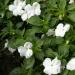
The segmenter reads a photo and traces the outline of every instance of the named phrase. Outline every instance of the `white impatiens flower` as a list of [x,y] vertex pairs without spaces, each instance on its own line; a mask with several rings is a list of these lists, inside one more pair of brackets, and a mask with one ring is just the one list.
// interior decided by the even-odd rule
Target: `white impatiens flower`
[[9,47],[8,44],[9,42],[7,38],[4,46],[4,48],[8,48],[8,50],[12,53],[13,53],[17,50],[16,49]]
[[70,28],[70,24],[65,24],[65,25],[61,23],[59,24],[58,24],[55,30],[55,36],[64,37],[66,32],[68,32]]
[[70,0],[69,3],[70,4],[74,3],[74,0]]
[[54,29],[49,29],[47,33],[45,34],[48,36],[54,35]]
[[46,58],[43,63],[44,69],[44,73],[49,74],[47,75],[57,74],[61,72],[61,61],[57,59],[57,56],[55,59],[51,60],[50,58]]
[[9,5],[9,10],[12,11],[14,16],[22,15],[23,14],[23,10],[22,10],[25,6],[26,5],[26,1],[20,0],[15,0],[13,4]]
[[20,56],[25,56],[26,58],[30,58],[33,54],[33,52],[31,48],[32,48],[32,43],[31,42],[27,42],[23,45],[25,46],[22,46],[18,47],[18,51],[20,54]]
[[70,70],[72,70],[70,71],[75,70],[75,58],[72,58],[68,63],[66,67],[66,69]]
[[16,49],[9,47],[8,46],[8,50],[12,53],[13,53],[17,50]]

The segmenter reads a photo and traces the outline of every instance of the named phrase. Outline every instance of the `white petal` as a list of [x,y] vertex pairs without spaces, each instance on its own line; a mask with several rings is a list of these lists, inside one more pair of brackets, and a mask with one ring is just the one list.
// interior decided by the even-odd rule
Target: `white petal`
[[32,17],[33,15],[34,17],[34,11],[33,7],[29,4],[25,6],[25,11],[26,11],[28,15],[28,19]]
[[18,51],[20,54],[20,56],[25,56],[26,54],[26,50],[23,46],[19,46],[21,47],[18,47]]
[[70,24],[65,24],[64,29],[67,33],[68,32],[70,28]]
[[32,3],[34,4],[32,5],[34,9],[35,15],[37,15],[37,16],[41,14],[40,5],[39,3],[35,2],[36,3]]
[[61,65],[61,61],[57,59],[57,56],[56,58],[52,60],[52,64],[53,66],[57,65]]
[[65,35],[65,31],[61,29],[55,29],[55,36],[64,37]]
[[68,63],[66,67],[68,70],[75,70],[75,58],[72,58]]
[[30,42],[26,42],[24,45],[25,48],[32,48],[32,43]]
[[12,11],[16,8],[12,3],[10,6],[9,4],[9,10]]
[[64,26],[63,23],[59,23],[57,26],[57,29],[63,29]]
[[29,48],[26,52],[25,56],[26,58],[30,58],[33,54],[33,51],[30,49]]
[[16,9],[13,11],[13,15],[15,16],[18,16],[18,13]]
[[43,66],[46,67],[50,66],[51,64],[51,59],[50,58],[46,58],[43,62]]
[[70,4],[74,3],[74,0],[70,0],[69,3]]
[[46,68],[42,71],[46,74],[51,75],[51,73],[50,68]]
[[17,50],[10,47],[8,47],[8,50],[12,53],[13,53]]
[[27,13],[23,13],[25,14],[21,15],[21,19],[24,21],[27,20]]

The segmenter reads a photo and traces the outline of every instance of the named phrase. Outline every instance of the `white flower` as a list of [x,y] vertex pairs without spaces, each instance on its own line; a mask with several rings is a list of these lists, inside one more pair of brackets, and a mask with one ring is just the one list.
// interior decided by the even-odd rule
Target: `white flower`
[[8,50],[12,53],[13,53],[17,50],[10,47],[8,47],[8,42],[9,44],[8,40],[7,38],[4,46],[4,48],[8,48]]
[[25,46],[22,46],[18,47],[18,51],[20,54],[20,56],[25,56],[26,58],[30,58],[33,54],[33,52],[31,48],[32,48],[32,43],[31,42],[27,42],[23,45]]
[[44,73],[48,74],[49,75],[53,74],[57,74],[61,72],[61,61],[57,59],[57,57],[51,61],[51,59],[50,58],[46,58],[43,63],[43,65],[45,68],[44,69]]
[[35,16],[36,14],[37,16],[41,14],[40,4],[36,2],[34,2],[32,6],[34,9]]
[[15,0],[13,4],[9,5],[9,10],[12,11],[14,16],[22,15],[24,13],[23,8],[25,7],[26,3],[26,1],[19,0]]
[[66,69],[71,70],[75,70],[75,58],[73,58],[67,63],[66,68]]
[[74,0],[70,0],[69,3],[70,4],[74,3]]
[[13,53],[17,50],[16,49],[9,47],[8,46],[8,50],[12,53]]
[[54,35],[54,29],[49,29],[47,33],[45,34],[48,36]]
[[66,32],[68,32],[70,28],[70,24],[65,24],[65,25],[61,23],[59,24],[58,25],[55,30],[55,36],[57,36],[64,37]]

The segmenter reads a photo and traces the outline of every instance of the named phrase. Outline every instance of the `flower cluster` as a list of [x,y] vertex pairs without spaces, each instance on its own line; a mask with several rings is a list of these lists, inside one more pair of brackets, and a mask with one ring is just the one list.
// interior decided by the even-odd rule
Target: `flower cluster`
[[20,54],[20,56],[25,56],[26,58],[30,58],[33,54],[33,52],[31,48],[32,48],[32,43],[31,42],[27,42],[23,45],[25,46],[22,46],[18,47],[18,51]]
[[[53,39],[54,38],[50,38],[50,42],[43,44],[41,44],[45,42],[45,38],[44,38],[46,34],[49,38],[49,36],[60,37],[62,38],[59,40],[60,41],[61,39],[61,42],[66,40],[66,44],[67,46],[70,42],[69,38],[67,41],[65,38],[63,38],[68,31],[69,31],[71,27],[70,23],[69,25],[67,20],[67,23],[64,24],[64,23],[66,21],[63,20],[64,22],[58,24],[56,27],[56,28],[51,29],[48,25],[47,28],[46,25],[45,26],[44,28],[44,24],[47,24],[46,23],[46,21],[42,19],[44,19],[44,17],[40,17],[42,18],[38,17],[40,18],[36,19],[36,16],[39,16],[41,13],[41,8],[39,3],[37,2],[41,2],[40,1],[32,3],[33,4],[26,4],[26,0],[22,1],[24,0],[14,0],[13,4],[9,5],[9,9],[13,14],[15,16],[21,16],[22,21],[26,21],[28,19],[32,20],[30,18],[33,16],[35,16],[36,21],[34,21],[33,24],[35,23],[36,23],[35,25],[38,23],[40,26],[34,26],[34,25],[31,27],[27,29],[25,27],[26,31],[29,30],[31,31],[31,34],[34,33],[33,35],[36,35],[35,39],[32,39],[32,44],[31,42],[24,42],[26,43],[22,46],[20,46],[16,49],[18,49],[18,53],[19,53],[21,57],[25,57],[26,59],[30,58],[30,60],[32,56],[34,52],[33,53],[33,49],[35,49],[36,53],[39,52],[36,50],[41,50],[40,53],[41,58],[44,53],[43,52],[41,56],[41,51],[45,51],[40,49],[44,49],[45,47],[43,46],[47,45],[48,47],[45,49],[49,49],[50,47],[50,43],[53,43],[51,42]],[[62,69],[62,61],[60,60],[56,57],[56,58],[53,59],[53,60],[50,58],[45,58],[45,59],[42,63],[44,67],[44,70],[43,71],[45,74],[52,75],[61,73]],[[75,70],[75,58],[72,58],[67,64],[63,66],[65,68],[63,69],[72,70],[70,71]],[[60,1],[58,1],[57,4],[62,7],[61,4],[62,4],[64,8],[62,9],[65,11],[66,5],[67,1],[64,0],[64,3],[63,0],[62,1],[62,2]],[[16,50],[10,47],[8,47],[8,41],[5,43],[5,49],[7,46],[9,51],[13,53],[13,52]],[[58,12],[60,20],[61,20],[62,17],[63,16],[67,15],[66,13],[65,15],[66,11],[65,13],[63,12],[61,11],[63,14],[63,15]],[[32,38],[32,35],[29,34],[30,36],[25,35],[25,36],[26,37],[26,36],[29,37],[28,39],[27,37],[27,41],[28,40]],[[75,0],[69,0],[69,4],[68,2],[69,5],[75,2],[73,1]],[[43,35],[42,33],[44,33],[45,27],[47,29],[48,28],[49,30],[44,34]],[[33,29],[36,28],[41,29],[41,32],[38,33],[39,32],[35,30],[37,29]],[[36,43],[35,44],[36,47],[34,48],[33,45],[33,40],[35,40]],[[38,36],[38,37],[40,36],[38,35],[37,34],[41,33],[41,34],[40,35],[42,34],[42,35],[41,38],[41,39],[36,37]],[[59,41],[57,39],[54,39],[58,41],[53,41],[54,42],[51,48],[53,48],[54,43]],[[55,48],[57,48],[59,44],[57,44],[56,43]],[[40,42],[40,46],[36,46],[38,42],[38,45]],[[34,54],[36,57],[39,56],[36,54]],[[64,54],[67,53],[65,50]],[[28,23],[32,24],[33,23],[28,22]],[[22,38],[25,40],[26,38]],[[49,8],[48,6],[47,11]],[[54,14],[53,19],[55,16]],[[59,2],[61,3],[59,4],[58,2]],[[67,9],[69,7],[68,5]],[[39,22],[39,23],[37,22],[38,20]],[[48,37],[47,41],[49,39]],[[45,12],[46,15],[47,13]],[[44,16],[44,14],[42,15],[43,16]],[[63,50],[62,53],[63,55]],[[43,56],[46,57],[48,56]],[[57,2],[55,2],[53,2],[55,3]],[[69,18],[68,16],[67,18]],[[41,24],[42,22],[43,24]],[[36,59],[38,58],[36,58],[34,58]],[[63,2],[63,5],[62,3]],[[45,8],[46,10],[46,7]],[[70,16],[70,13],[69,14]],[[39,40],[41,41],[38,41]]]
[[31,18],[31,17],[36,15],[37,16],[41,14],[40,5],[39,3],[35,2],[31,5],[30,4],[26,4],[26,1],[20,0],[16,0],[12,3],[14,4],[9,5],[9,10],[12,11],[14,16],[19,16],[17,15],[21,16],[22,20],[24,21],[30,18]]

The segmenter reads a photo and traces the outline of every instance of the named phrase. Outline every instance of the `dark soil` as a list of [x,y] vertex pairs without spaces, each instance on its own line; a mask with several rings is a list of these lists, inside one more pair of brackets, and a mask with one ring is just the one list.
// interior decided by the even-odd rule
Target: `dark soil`
[[18,52],[16,52],[13,54],[12,54],[7,50],[9,49],[4,49],[3,46],[5,44],[0,41],[0,75],[9,75],[10,72],[15,68],[19,66],[20,66],[20,62],[21,62]]

